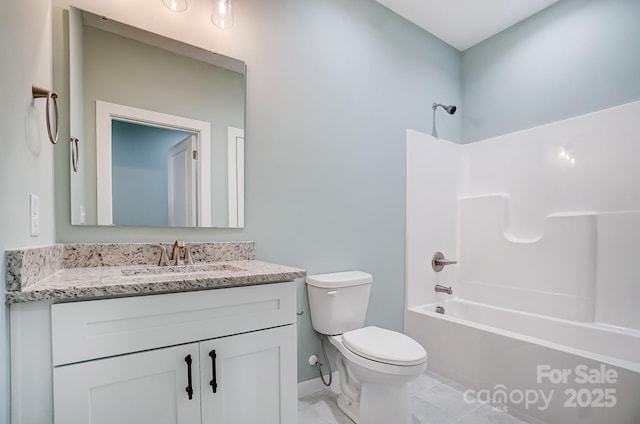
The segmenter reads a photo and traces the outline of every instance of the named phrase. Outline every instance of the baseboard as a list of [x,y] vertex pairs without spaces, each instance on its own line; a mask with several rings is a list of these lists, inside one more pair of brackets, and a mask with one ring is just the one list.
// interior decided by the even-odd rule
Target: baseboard
[[[297,387],[298,395],[298,399],[309,395],[329,388],[329,387],[325,386],[320,377],[298,383]],[[334,388],[340,385],[338,370],[332,373],[332,382],[330,388]],[[325,380],[326,378],[329,376],[325,376]]]

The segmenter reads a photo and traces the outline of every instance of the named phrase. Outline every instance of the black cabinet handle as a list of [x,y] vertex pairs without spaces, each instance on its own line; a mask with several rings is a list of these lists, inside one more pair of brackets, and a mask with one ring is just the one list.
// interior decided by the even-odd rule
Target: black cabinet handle
[[188,385],[186,388],[186,391],[190,400],[192,400],[193,396],[192,377],[192,368],[191,370],[192,360],[191,355],[187,355],[185,358],[185,361],[187,365],[187,369]]
[[212,381],[211,379],[210,384],[212,387],[213,394],[217,392],[217,388],[216,367],[216,354],[215,350],[213,350],[209,352],[209,356],[211,357],[212,363]]

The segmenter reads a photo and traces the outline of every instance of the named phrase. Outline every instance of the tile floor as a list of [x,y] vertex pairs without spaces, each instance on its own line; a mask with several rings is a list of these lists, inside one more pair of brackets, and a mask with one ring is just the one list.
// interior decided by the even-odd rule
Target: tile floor
[[[495,411],[491,406],[478,403],[468,404],[463,397],[465,387],[427,370],[423,375],[411,383],[411,397],[412,419],[413,424],[519,424],[527,423],[534,424],[544,424],[539,421],[513,410],[506,412]],[[298,424],[354,424],[351,420],[339,410],[336,404],[337,390],[332,388],[298,399]]]

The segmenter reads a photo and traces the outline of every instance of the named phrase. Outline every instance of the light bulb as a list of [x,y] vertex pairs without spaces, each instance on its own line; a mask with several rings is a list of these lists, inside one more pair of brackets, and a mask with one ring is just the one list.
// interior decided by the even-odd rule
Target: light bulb
[[222,29],[226,29],[231,27],[234,23],[234,14],[232,5],[230,0],[214,0],[214,10],[211,19],[212,23],[218,27]]
[[187,9],[187,0],[162,0],[163,4],[168,8],[173,11],[177,12],[181,12]]

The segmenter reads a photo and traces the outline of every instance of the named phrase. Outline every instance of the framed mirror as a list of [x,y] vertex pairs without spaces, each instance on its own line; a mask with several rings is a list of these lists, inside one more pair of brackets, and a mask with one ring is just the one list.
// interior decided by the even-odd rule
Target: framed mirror
[[68,23],[69,47],[70,135],[78,138],[79,164],[77,171],[71,170],[71,219],[73,225],[123,225],[169,227],[244,227],[244,147],[246,67],[244,62],[98,16],[89,12],[70,7]]

